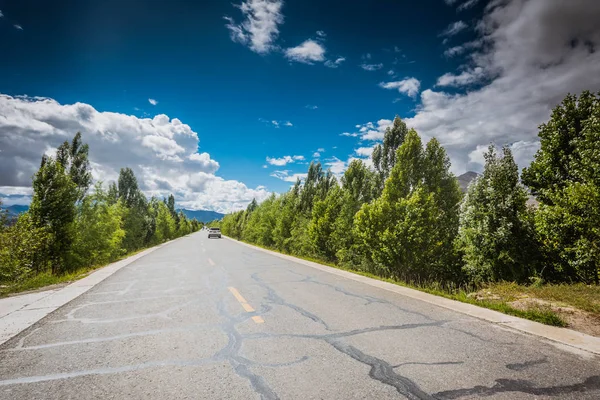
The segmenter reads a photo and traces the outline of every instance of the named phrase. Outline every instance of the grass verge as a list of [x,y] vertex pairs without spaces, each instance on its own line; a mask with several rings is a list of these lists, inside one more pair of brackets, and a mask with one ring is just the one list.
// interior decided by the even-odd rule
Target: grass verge
[[[0,287],[0,298],[5,297],[9,295],[38,289],[54,285],[68,283],[81,279],[88,275],[95,270],[104,267],[109,264],[102,265],[81,268],[61,275],[54,275],[49,271],[45,271],[39,274],[27,278],[20,282]],[[141,249],[127,254],[111,262],[111,263],[119,261],[139,253],[147,249]]]
[[[518,309],[508,304],[509,299],[479,300],[470,296],[468,292],[461,290],[449,291],[451,290],[443,290],[438,287],[429,287],[421,285],[416,285],[405,282],[383,277],[370,273],[341,266],[333,263],[310,257],[286,253],[270,248],[252,243],[242,242],[272,251],[328,266],[338,269],[348,271],[360,275],[425,292],[431,294],[494,310],[506,314],[534,321],[548,325],[560,327],[566,327],[567,323],[561,316],[548,307],[544,307],[538,306],[529,308],[525,310]],[[564,288],[557,291],[551,288],[548,293],[554,293],[557,297],[566,295]],[[583,299],[588,299],[588,305],[591,304],[589,296],[580,296],[582,304],[585,304]],[[508,287],[504,287],[499,284],[497,286],[507,291]],[[572,286],[570,285],[559,285],[562,286]]]

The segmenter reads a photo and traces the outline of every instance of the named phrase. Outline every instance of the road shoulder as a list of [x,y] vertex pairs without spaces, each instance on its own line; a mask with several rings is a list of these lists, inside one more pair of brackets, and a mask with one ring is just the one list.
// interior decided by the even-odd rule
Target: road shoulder
[[149,254],[163,245],[159,245],[98,269],[85,277],[61,288],[12,296],[0,300],[0,345],[4,343],[60,307],[64,305],[87,291],[122,268]]
[[223,238],[271,255],[356,281],[438,306],[492,323],[511,330],[539,337],[553,343],[568,347],[565,349],[578,350],[594,354],[600,355],[600,338],[565,328],[559,328],[504,314],[500,312],[437,296],[414,289],[367,277],[343,270],[298,258],[256,246],[227,237],[223,236]]

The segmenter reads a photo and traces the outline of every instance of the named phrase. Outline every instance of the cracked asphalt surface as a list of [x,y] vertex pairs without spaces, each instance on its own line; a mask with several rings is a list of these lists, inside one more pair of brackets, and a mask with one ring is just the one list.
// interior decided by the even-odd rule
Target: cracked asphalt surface
[[203,231],[168,244],[124,268],[0,347],[0,399],[343,399],[472,399],[476,398],[515,399],[563,398],[568,399],[600,399],[600,358],[576,352],[451,311],[263,253],[228,240],[208,239]]

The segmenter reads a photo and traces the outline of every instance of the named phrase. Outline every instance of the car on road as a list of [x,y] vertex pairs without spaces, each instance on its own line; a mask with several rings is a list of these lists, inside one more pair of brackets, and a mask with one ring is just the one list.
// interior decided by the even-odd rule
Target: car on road
[[213,237],[220,238],[221,238],[221,233],[220,228],[210,228],[208,233],[208,237],[209,239]]

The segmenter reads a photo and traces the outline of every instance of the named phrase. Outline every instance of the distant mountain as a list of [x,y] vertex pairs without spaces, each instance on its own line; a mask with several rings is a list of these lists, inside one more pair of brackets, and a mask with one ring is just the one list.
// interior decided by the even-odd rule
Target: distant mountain
[[181,209],[187,218],[193,219],[194,218],[201,222],[210,222],[216,220],[221,220],[225,214],[219,213],[214,211],[202,210],[193,210]]
[[12,216],[17,216],[22,213],[27,211],[30,207],[26,205],[13,205],[11,206],[3,207],[3,209],[7,210],[9,215]]
[[469,185],[473,180],[479,176],[479,174],[475,172],[471,171],[469,171],[457,177],[461,191],[464,193],[466,192]]

